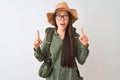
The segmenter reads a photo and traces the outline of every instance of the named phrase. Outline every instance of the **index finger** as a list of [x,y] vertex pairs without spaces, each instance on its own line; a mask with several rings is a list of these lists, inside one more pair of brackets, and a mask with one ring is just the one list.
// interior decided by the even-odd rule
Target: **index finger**
[[37,29],[37,39],[40,39],[39,29],[38,31]]
[[86,35],[84,33],[83,26],[80,30],[81,34],[81,36]]

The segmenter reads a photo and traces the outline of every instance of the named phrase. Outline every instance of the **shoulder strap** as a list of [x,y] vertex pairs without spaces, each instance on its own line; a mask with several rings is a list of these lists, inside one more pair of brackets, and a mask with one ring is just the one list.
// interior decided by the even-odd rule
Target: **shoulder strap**
[[55,29],[56,28],[52,28],[50,27],[45,30],[46,36],[46,41],[49,45],[52,39],[52,36]]
[[[79,79],[77,80],[83,80],[83,77],[81,77],[80,72],[78,68],[76,61],[75,63],[76,67],[76,71],[78,75],[78,77]],[[76,28],[74,27],[73,26],[74,33],[74,37],[76,41],[79,36],[76,32]]]
[[[55,28],[48,27],[50,28],[47,28],[45,32],[46,32],[46,46],[48,54],[48,57],[46,58],[50,59],[51,54],[50,53],[50,46],[52,41],[52,37],[55,30]],[[58,54],[57,54],[52,63],[51,68],[53,67],[55,62],[58,57]]]
[[83,77],[81,77],[78,67],[76,61],[75,63],[76,67],[76,71],[78,75],[78,77],[79,79],[77,80],[83,80]]
[[52,39],[53,34],[55,30],[55,28],[50,27],[45,30],[46,36],[46,48],[48,53],[48,57],[50,57],[51,56],[50,51],[49,51]]

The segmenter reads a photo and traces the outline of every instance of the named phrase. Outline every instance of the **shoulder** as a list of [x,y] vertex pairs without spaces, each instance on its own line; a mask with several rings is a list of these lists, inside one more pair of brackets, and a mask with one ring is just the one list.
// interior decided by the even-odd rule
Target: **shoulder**
[[54,27],[49,27],[45,29],[45,33],[53,32],[55,29]]
[[53,27],[48,27],[48,29],[47,27],[45,31],[46,35],[46,40],[49,44],[51,42],[53,34],[55,30],[55,28]]

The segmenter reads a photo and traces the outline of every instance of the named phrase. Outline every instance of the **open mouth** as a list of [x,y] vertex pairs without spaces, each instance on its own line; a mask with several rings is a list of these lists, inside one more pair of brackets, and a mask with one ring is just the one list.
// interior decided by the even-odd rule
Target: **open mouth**
[[65,23],[62,23],[59,25],[64,26],[65,26]]

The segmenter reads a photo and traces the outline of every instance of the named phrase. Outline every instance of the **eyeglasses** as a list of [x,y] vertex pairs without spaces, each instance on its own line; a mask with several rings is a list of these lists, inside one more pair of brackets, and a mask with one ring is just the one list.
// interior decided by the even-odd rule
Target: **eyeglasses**
[[56,18],[57,20],[61,20],[63,17],[64,20],[68,20],[69,16],[67,15],[62,15],[56,14]]

